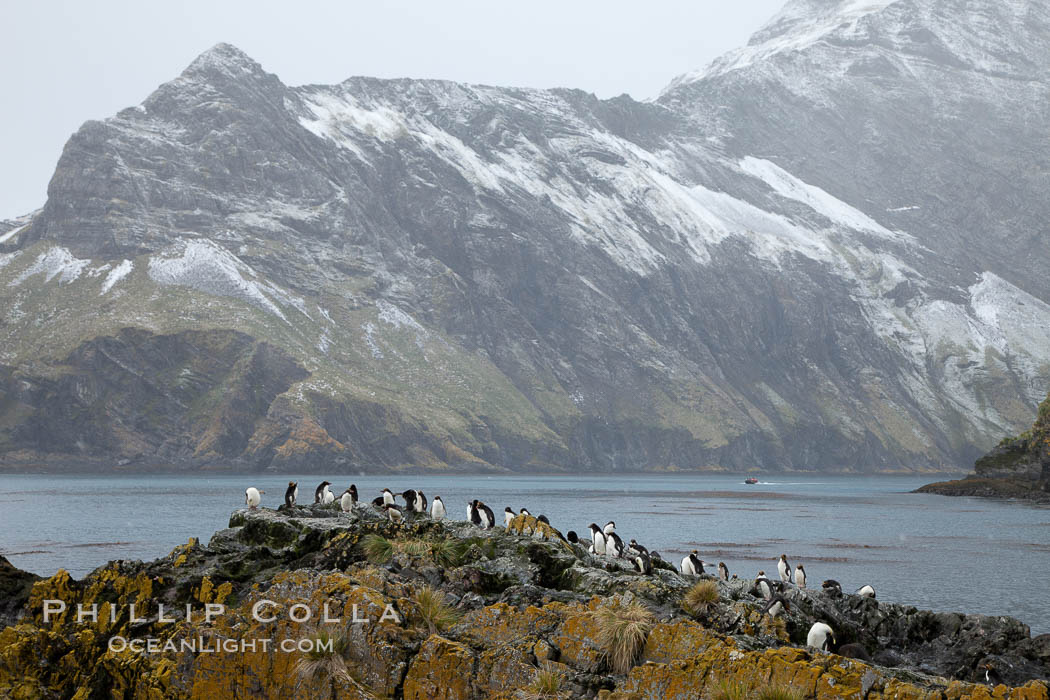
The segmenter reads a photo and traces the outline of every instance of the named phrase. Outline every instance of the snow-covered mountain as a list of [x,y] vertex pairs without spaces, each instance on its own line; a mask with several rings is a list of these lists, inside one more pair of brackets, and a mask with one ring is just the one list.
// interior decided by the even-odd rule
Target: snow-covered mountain
[[82,127],[67,144],[41,211],[0,228],[0,463],[112,463],[351,469],[418,467],[602,469],[806,468],[836,470],[963,468],[987,446],[1028,424],[1050,381],[1050,250],[1042,228],[1049,204],[1035,195],[1046,178],[1050,16],[1035,2],[961,0],[793,1],[743,48],[671,83],[656,101],[600,100],[578,91],[513,89],[430,81],[353,78],[335,86],[289,87],[228,44],[214,47],[138,106]]

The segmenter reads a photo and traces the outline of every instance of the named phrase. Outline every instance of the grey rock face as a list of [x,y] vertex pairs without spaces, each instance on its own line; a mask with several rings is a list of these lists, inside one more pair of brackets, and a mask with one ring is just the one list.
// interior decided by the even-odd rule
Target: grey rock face
[[[654,103],[598,99],[578,91],[508,89],[433,81],[350,79],[336,86],[288,87],[232,46],[218,45],[136,107],[81,128],[68,143],[50,186],[48,203],[0,253],[3,365],[58,362],[80,342],[130,326],[175,332],[202,325],[233,329],[282,349],[306,372],[275,399],[290,430],[248,441],[273,445],[266,458],[235,445],[213,459],[271,467],[330,464],[349,469],[418,466],[603,469],[750,467],[876,470],[964,466],[1000,437],[1026,426],[1050,379],[1050,289],[1036,272],[1050,257],[1024,193],[1039,187],[1039,148],[1018,152],[1038,128],[1021,115],[1042,109],[1042,8],[974,37],[950,10],[960,2],[902,0],[852,16],[849,3],[792,4],[743,50],[700,75],[679,79]],[[46,451],[0,428],[0,448]],[[1036,58],[1006,49],[1020,36]],[[359,417],[377,427],[375,438],[361,435]],[[990,2],[966,5],[1002,15]]]
[[917,235],[961,285],[970,283],[973,271],[991,270],[1045,299],[1050,292],[1043,265],[1050,252],[1045,230],[1044,176],[1038,174],[1049,153],[1044,139],[1033,138],[1047,127],[1046,97],[1050,94],[1050,9],[1043,3],[959,2],[955,0],[904,0],[864,3],[794,0],[745,47],[722,58],[702,72],[679,78],[658,102],[687,111],[716,131],[725,148],[739,156],[763,154],[799,177],[860,208],[884,224]]

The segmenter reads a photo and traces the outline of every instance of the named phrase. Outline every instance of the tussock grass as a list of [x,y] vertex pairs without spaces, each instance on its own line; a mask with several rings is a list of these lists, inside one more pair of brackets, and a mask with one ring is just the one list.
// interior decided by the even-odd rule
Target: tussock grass
[[610,603],[599,607],[590,613],[598,629],[597,643],[602,649],[612,669],[617,673],[626,673],[634,664],[644,645],[655,619],[654,615],[643,605],[636,601],[627,602],[617,599]]
[[496,559],[498,552],[498,547],[494,538],[488,537],[473,537],[464,541],[466,546],[464,550],[468,550],[473,547],[476,546],[481,554],[486,558],[491,559]]
[[455,538],[442,538],[432,542],[430,550],[430,556],[435,562],[441,566],[448,567],[455,567],[463,564],[470,546],[469,542]]
[[411,599],[415,606],[422,620],[431,634],[443,632],[458,622],[463,615],[447,603],[444,593],[428,585],[415,591]]
[[798,690],[789,685],[767,685],[757,689],[753,695],[754,700],[803,700],[803,694]]
[[369,562],[376,564],[383,564],[387,563],[391,560],[394,553],[394,547],[392,542],[377,534],[372,533],[365,535],[361,542],[361,548]]
[[365,688],[353,676],[351,670],[346,661],[350,648],[349,638],[343,633],[332,633],[325,629],[321,629],[308,637],[313,640],[312,649],[302,653],[295,663],[293,669],[297,679],[296,684],[297,689],[304,684],[316,684],[329,687],[334,698],[337,694],[337,688],[342,685],[349,685],[366,692],[366,697],[370,696]]
[[413,539],[400,541],[395,544],[395,548],[399,551],[413,557],[423,557],[429,555],[431,550],[431,544],[425,540]]
[[523,700],[560,700],[569,697],[569,692],[563,688],[565,684],[565,674],[548,663],[542,668],[538,670],[532,681],[528,686],[517,693],[517,697]]
[[709,611],[720,600],[720,593],[718,585],[715,581],[701,581],[688,590],[683,597],[681,605],[684,610],[693,617],[697,617]]
[[442,567],[455,567],[463,564],[470,546],[470,542],[454,538],[418,538],[390,540],[378,534],[370,533],[361,539],[360,548],[371,564],[387,564],[396,552],[419,558],[429,558]]
[[748,700],[751,689],[751,685],[744,681],[728,679],[723,679],[716,684],[712,690],[711,695],[711,700]]

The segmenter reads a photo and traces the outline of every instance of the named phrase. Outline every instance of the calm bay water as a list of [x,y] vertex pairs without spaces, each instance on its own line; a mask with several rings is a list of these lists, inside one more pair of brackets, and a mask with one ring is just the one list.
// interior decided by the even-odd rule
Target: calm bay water
[[[775,576],[777,556],[785,552],[793,566],[803,562],[812,586],[829,577],[839,580],[848,590],[872,583],[880,600],[911,604],[925,609],[1012,615],[1031,625],[1034,634],[1050,632],[1050,600],[1042,592],[1050,564],[1050,508],[1011,503],[908,493],[929,479],[910,477],[783,476],[747,487],[738,476],[607,475],[571,477],[531,476],[340,476],[332,489],[338,494],[353,480],[368,501],[387,486],[395,491],[421,487],[429,498],[441,495],[452,518],[464,518],[467,500],[480,497],[500,516],[505,505],[547,514],[555,528],[585,533],[587,524],[614,519],[625,542],[632,537],[677,563],[693,547],[714,567],[721,560],[742,577],[753,577],[760,568]],[[195,536],[205,540],[227,524],[231,511],[242,505],[245,486],[264,488],[263,506],[277,507],[289,479],[299,481],[301,500],[310,500],[319,476],[128,476],[4,475],[0,477],[0,552],[18,567],[46,576],[63,567],[79,578],[111,559],[153,559]]]

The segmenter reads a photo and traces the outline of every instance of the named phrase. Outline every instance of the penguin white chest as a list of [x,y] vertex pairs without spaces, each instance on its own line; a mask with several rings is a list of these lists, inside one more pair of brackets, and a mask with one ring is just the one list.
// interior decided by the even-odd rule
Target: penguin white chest
[[257,507],[261,501],[261,495],[259,490],[254,487],[249,487],[246,491],[246,504],[251,508]]
[[826,652],[829,639],[833,633],[831,627],[826,624],[817,622],[813,624],[807,636],[807,645]]

